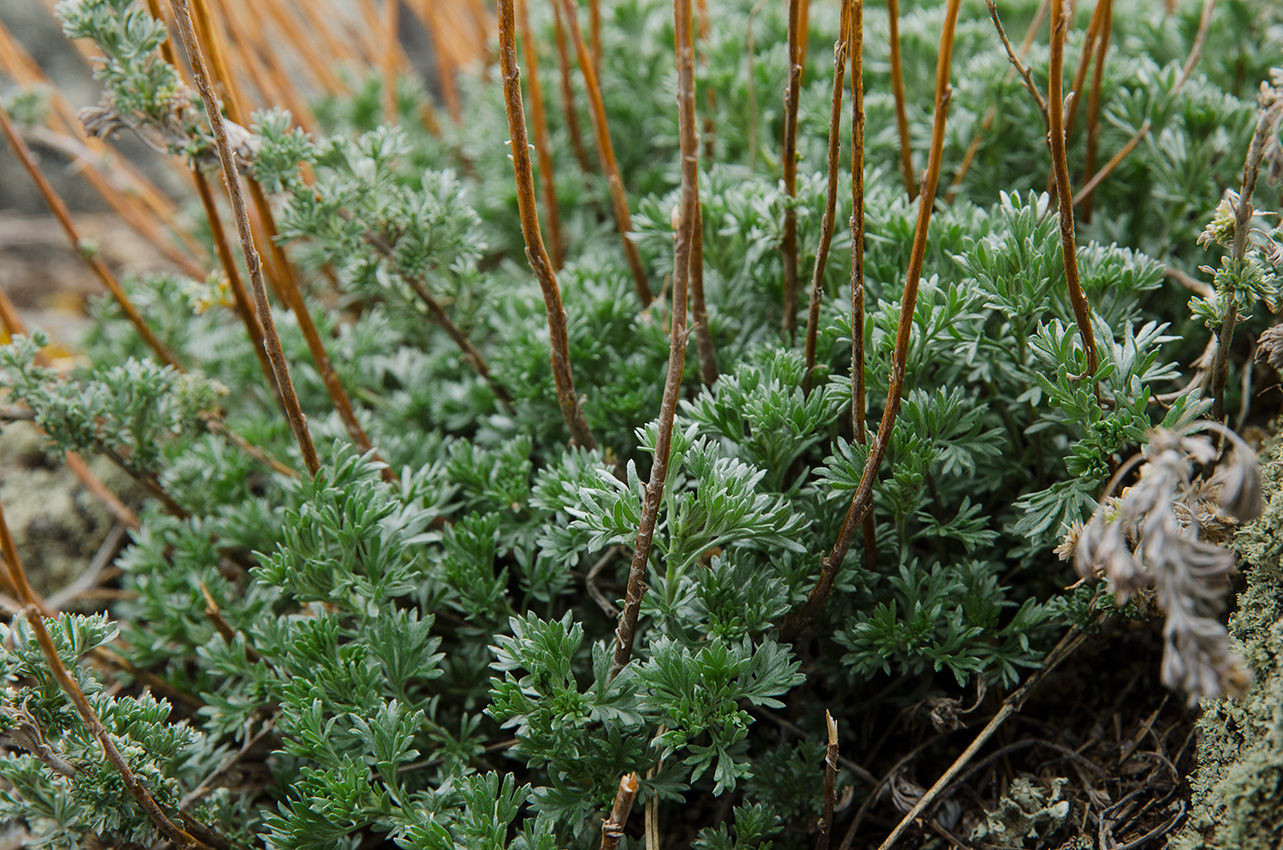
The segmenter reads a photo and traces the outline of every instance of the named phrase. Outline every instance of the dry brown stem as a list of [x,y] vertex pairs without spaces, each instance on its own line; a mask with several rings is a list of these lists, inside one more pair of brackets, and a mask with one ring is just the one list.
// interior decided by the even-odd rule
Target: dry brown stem
[[193,27],[188,0],[170,0],[178,26],[213,133],[222,166],[234,217],[254,295],[258,316],[262,324],[265,345],[290,424],[309,474],[315,475],[320,470],[320,463],[289,374],[289,370],[271,312],[259,258],[250,229],[248,212],[240,185],[238,168],[211,83],[207,64]]
[[824,763],[824,802],[817,843],[817,850],[829,850],[836,798],[836,773],[838,761],[839,745],[837,734],[837,723],[827,709],[825,715],[827,739]]
[[0,105],[0,129],[7,139],[16,156],[37,186],[42,197],[78,253],[113,297],[140,336],[161,362],[178,369],[178,362],[171,351],[153,333],[101,258],[83,240],[65,203],[44,174],[6,110]]
[[118,771],[125,786],[163,835],[182,848],[207,848],[208,846],[177,825],[160,807],[144,784],[139,780],[123,757],[82,691],[65,667],[45,626],[40,604],[28,580],[0,505],[0,550],[6,563],[10,581],[16,591],[24,613],[53,677],[80,715],[85,727],[99,743],[107,760]]
[[543,293],[550,334],[552,368],[560,409],[574,443],[588,449],[596,448],[597,443],[588,425],[574,387],[572,371],[569,359],[566,315],[554,272],[541,235],[537,214],[531,161],[520,86],[520,73],[516,56],[513,0],[498,0],[499,55],[507,116],[511,137],[510,143],[519,212],[528,261]]
[[639,787],[639,778],[634,771],[621,778],[609,818],[603,820],[601,850],[616,850],[623,836],[625,827]]
[[686,300],[692,260],[693,246],[700,206],[698,183],[698,144],[696,124],[691,0],[674,0],[674,29],[678,76],[678,101],[682,186],[674,264],[669,356],[655,444],[654,462],[646,489],[636,544],[631,561],[623,609],[619,617],[611,676],[616,676],[630,660],[641,602],[646,589],[644,581],[670,459],[671,440],[684,367],[687,338]]
[[550,152],[550,141],[538,65],[538,52],[528,13],[528,0],[517,0],[516,13],[528,78],[528,83],[535,137],[535,146],[539,167],[540,184],[544,200],[545,213],[549,234],[549,246],[554,269],[560,270],[564,264],[564,250],[559,209],[555,184],[553,164]]
[[[1112,31],[1113,9],[1113,0],[1100,0],[1100,6],[1105,8],[1101,32],[1097,44],[1097,53],[1093,74],[1092,84],[1089,92],[1087,118],[1087,133],[1084,174],[1093,174],[1096,169],[1100,128],[1101,91],[1103,83],[1103,74]],[[1088,195],[1083,205],[1082,215],[1084,222],[1091,220],[1091,196]]]
[[838,41],[834,44],[834,72],[828,143],[826,199],[811,281],[805,342],[805,371],[802,390],[807,394],[811,391],[814,379],[820,308],[823,297],[823,278],[830,251],[836,212],[841,136],[841,115],[849,36],[849,20],[844,7]]
[[905,188],[911,200],[916,197],[917,189],[912,161],[912,150],[907,117],[906,95],[903,75],[899,31],[899,0],[887,0],[890,31],[890,54],[891,78],[901,155],[901,163]]
[[555,37],[558,56],[563,110],[573,152],[582,171],[586,173],[591,172],[591,163],[584,145],[580,128],[574,88],[571,77],[570,64],[566,40],[565,27],[562,17],[561,4],[556,0],[550,0],[554,13]]
[[1086,375],[1094,381],[1098,365],[1098,357],[1091,320],[1090,307],[1080,284],[1076,250],[1074,214],[1067,162],[1065,129],[1064,125],[1063,68],[1065,42],[1071,13],[1068,0],[1054,0],[1051,18],[1048,107],[1051,156],[1059,205],[1058,216],[1067,288],[1086,358]]
[[644,308],[649,306],[653,297],[637,246],[631,237],[631,218],[625,188],[619,172],[597,76],[579,24],[573,0],[561,0],[562,10],[566,17],[587,91],[600,163],[607,180],[612,202],[612,209],[621,238],[626,261],[632,275],[636,292]]
[[787,196],[784,214],[781,250],[783,266],[783,307],[782,330],[791,341],[795,332],[799,281],[798,277],[797,214],[793,205],[796,197],[798,104],[803,67],[800,51],[800,0],[788,0],[787,37],[788,70],[784,94],[784,113],[782,151],[782,165],[784,188]]
[[901,306],[887,399],[878,431],[871,446],[863,472],[832,550],[822,560],[821,573],[802,608],[786,620],[781,631],[786,641],[798,635],[821,610],[832,590],[834,579],[854,539],[856,529],[862,525],[871,508],[873,483],[888,446],[903,394],[906,366],[921,273],[925,258],[928,231],[940,174],[948,109],[951,93],[949,81],[955,31],[961,0],[948,0],[938,53],[934,120],[927,169],[919,199],[919,208]]

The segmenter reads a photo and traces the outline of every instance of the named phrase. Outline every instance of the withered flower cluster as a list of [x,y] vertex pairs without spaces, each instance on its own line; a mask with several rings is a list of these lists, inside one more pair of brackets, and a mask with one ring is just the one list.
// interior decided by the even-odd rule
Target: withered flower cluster
[[[1120,606],[1134,594],[1152,589],[1155,603],[1166,612],[1162,681],[1166,686],[1186,692],[1192,705],[1201,697],[1243,694],[1252,678],[1241,657],[1231,650],[1226,627],[1221,623],[1227,579],[1236,570],[1234,554],[1217,544],[1227,539],[1226,521],[1244,522],[1259,516],[1263,508],[1256,455],[1242,439],[1216,422],[1198,422],[1191,431],[1214,431],[1224,436],[1233,450],[1217,465],[1218,449],[1209,435],[1154,429],[1145,450],[1120,468],[1114,483],[1139,466],[1138,480],[1116,498],[1106,498],[1077,537],[1075,567],[1084,578],[1102,571]],[[1214,465],[1218,468],[1209,478],[1204,473]]]

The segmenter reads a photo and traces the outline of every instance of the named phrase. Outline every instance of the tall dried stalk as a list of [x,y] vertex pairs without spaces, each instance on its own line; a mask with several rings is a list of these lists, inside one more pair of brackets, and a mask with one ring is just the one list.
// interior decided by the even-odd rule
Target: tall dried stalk
[[805,343],[805,371],[802,390],[808,395],[813,385],[820,309],[823,296],[823,279],[831,244],[836,212],[841,135],[841,114],[843,102],[843,89],[849,38],[849,16],[844,4],[839,37],[834,47],[834,71],[829,130],[826,197],[815,261],[812,273]]
[[626,775],[621,778],[609,817],[603,821],[602,832],[601,850],[616,850],[619,846],[624,833],[624,828],[632,808],[639,786],[639,776],[634,772]]
[[872,490],[877,471],[886,453],[903,394],[906,366],[921,272],[925,258],[928,231],[940,174],[948,107],[951,96],[949,81],[955,31],[961,0],[949,0],[941,36],[937,64],[934,120],[927,168],[919,200],[919,208],[900,312],[887,399],[877,434],[871,446],[863,472],[832,550],[822,560],[821,573],[802,608],[787,619],[781,631],[786,640],[795,637],[810,623],[823,607],[832,589],[835,577],[853,541],[856,530],[868,515],[872,504]]
[[911,201],[916,197],[917,189],[912,161],[912,149],[907,116],[906,95],[902,67],[901,49],[899,33],[899,0],[887,0],[889,26],[891,79],[901,155],[901,164],[906,191]]
[[687,339],[686,302],[699,209],[698,160],[694,82],[693,29],[691,0],[674,0],[674,33],[678,75],[678,102],[681,163],[681,201],[675,250],[669,356],[657,431],[654,460],[646,488],[636,545],[631,561],[624,606],[619,617],[611,676],[617,675],[630,660],[641,602],[646,589],[644,581],[669,463],[673,427],[684,368]]
[[97,740],[107,760],[120,775],[123,784],[162,834],[181,848],[212,849],[176,824],[160,807],[151,793],[132,770],[82,691],[63,663],[44,623],[40,605],[27,577],[0,505],[0,550],[6,563],[9,579],[23,607],[23,611],[54,679],[76,709],[90,734]]
[[587,422],[575,390],[569,357],[566,315],[554,272],[541,235],[537,214],[532,170],[516,54],[513,0],[498,0],[499,56],[507,117],[511,138],[511,154],[517,191],[517,200],[528,261],[543,293],[550,335],[552,368],[560,409],[574,443],[588,449],[595,448],[597,444]]
[[525,59],[532,116],[534,127],[536,153],[539,165],[540,179],[549,234],[549,245],[554,268],[560,270],[564,263],[564,251],[560,217],[543,95],[539,75],[537,47],[528,13],[528,0],[517,0],[517,21]]
[[[1087,135],[1084,168],[1084,175],[1092,175],[1096,169],[1100,128],[1101,91],[1105,64],[1112,30],[1113,10],[1113,0],[1100,0],[1100,4],[1106,8],[1102,30],[1098,43],[1092,83],[1089,94],[1087,118]],[[1091,201],[1089,195],[1082,208],[1083,221],[1091,221]]]
[[246,265],[250,278],[258,314],[264,333],[264,341],[290,425],[300,449],[307,471],[314,476],[319,471],[320,463],[295,391],[272,315],[259,258],[250,229],[248,211],[240,185],[238,167],[228,139],[226,127],[213,90],[205,57],[195,33],[188,0],[170,0],[193,73],[215,140]]
[[566,17],[587,91],[600,163],[606,177],[612,201],[612,208],[623,246],[625,257],[634,281],[635,290],[644,307],[648,307],[654,298],[636,244],[631,237],[631,218],[625,188],[619,172],[597,76],[579,24],[573,0],[561,0],[562,10]]
[[1064,120],[1063,70],[1064,50],[1071,10],[1069,0],[1053,0],[1049,70],[1048,106],[1050,147],[1059,206],[1058,215],[1067,288],[1086,357],[1087,377],[1095,376],[1098,360],[1088,302],[1080,284],[1076,252],[1074,214],[1067,162]]
[[825,713],[826,729],[826,749],[824,761],[824,794],[823,813],[820,821],[819,836],[816,844],[817,850],[829,850],[836,798],[836,775],[839,746],[836,721],[827,709]]
[[395,123],[399,121],[399,112],[397,102],[397,75],[399,68],[398,56],[399,40],[399,0],[384,0],[384,17],[383,36],[384,46],[382,67],[383,87],[383,105],[386,122]]
[[783,307],[782,330],[791,341],[795,332],[798,289],[797,218],[794,206],[796,195],[798,104],[803,67],[800,52],[800,0],[788,0],[787,27],[787,48],[788,70],[784,94],[784,113],[782,151],[782,165],[784,188],[787,196],[783,222],[781,251],[783,266]]
[[701,381],[707,386],[712,386],[717,380],[720,374],[716,356],[715,346],[709,326],[704,287],[703,262],[703,220],[702,207],[697,211],[693,239],[690,276],[691,308],[694,321],[693,330],[696,340]]
[[554,13],[555,36],[560,76],[561,97],[565,121],[573,152],[582,171],[586,173],[591,172],[591,163],[582,139],[574,89],[571,77],[570,62],[567,47],[565,28],[562,16],[561,4],[556,0],[549,0]]
[[162,363],[178,369],[178,362],[172,352],[155,335],[129,299],[114,276],[99,256],[89,248],[82,238],[65,203],[41,170],[28,146],[17,129],[7,111],[0,104],[0,128],[20,162],[37,187],[44,201],[56,218],[77,252],[112,296],[142,339]]

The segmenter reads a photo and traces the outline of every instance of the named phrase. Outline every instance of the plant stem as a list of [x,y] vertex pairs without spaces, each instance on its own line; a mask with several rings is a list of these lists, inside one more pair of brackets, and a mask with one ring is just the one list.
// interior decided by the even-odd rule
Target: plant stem
[[887,398],[879,428],[870,449],[863,472],[832,550],[822,561],[821,573],[802,608],[786,620],[781,630],[782,638],[789,640],[798,635],[818,614],[831,592],[836,575],[853,541],[856,529],[861,525],[871,509],[874,478],[887,450],[902,398],[907,360],[920,277],[925,258],[928,231],[940,174],[948,109],[952,91],[949,82],[955,31],[961,0],[948,0],[938,53],[934,119],[927,169],[919,199],[919,208],[901,306]]
[[636,244],[631,237],[631,217],[624,185],[620,175],[596,72],[578,21],[574,0],[560,0],[575,46],[579,66],[585,82],[601,168],[606,176],[612,202],[612,208],[622,242],[625,258],[633,278],[636,292],[644,308],[650,306],[653,296]]
[[1073,203],[1068,171],[1064,122],[1063,72],[1064,50],[1070,16],[1069,0],[1053,0],[1049,70],[1048,112],[1051,155],[1059,204],[1058,215],[1067,288],[1086,357],[1086,372],[1099,394],[1099,387],[1095,383],[1098,361],[1089,305],[1080,284],[1077,260]]
[[701,381],[707,386],[711,386],[718,380],[719,372],[714,343],[709,325],[705,299],[703,267],[703,223],[701,206],[696,215],[692,249],[690,280],[691,304],[694,321],[693,331],[696,339]]
[[560,3],[556,0],[550,0],[554,13],[555,33],[561,84],[562,105],[573,152],[582,171],[588,174],[591,170],[591,164],[584,145],[579,125],[574,89],[571,78],[565,31]]
[[21,164],[35,183],[43,199],[63,229],[76,251],[110,293],[143,340],[161,362],[176,369],[180,367],[174,355],[155,335],[129,299],[117,280],[102,260],[83,240],[65,203],[44,174],[5,108],[0,105],[0,128]]
[[808,396],[813,386],[820,308],[823,297],[823,277],[830,251],[836,212],[841,135],[841,112],[843,103],[844,83],[849,37],[849,21],[844,2],[839,38],[834,47],[834,71],[828,143],[826,199],[811,281],[805,342],[805,370],[802,387]]
[[211,83],[205,58],[194,31],[188,0],[170,0],[180,32],[211,127],[222,166],[235,221],[252,287],[259,318],[262,323],[265,345],[291,428],[298,443],[307,471],[314,475],[320,470],[320,463],[295,391],[272,316],[263,277],[261,264],[250,230],[248,212],[240,185],[238,168]]
[[[1251,201],[1257,182],[1267,143],[1274,132],[1283,113],[1283,96],[1271,105],[1262,104],[1258,113],[1258,120],[1245,162],[1242,181],[1235,207],[1235,226],[1230,258],[1233,267],[1240,270],[1246,265],[1253,205]],[[1213,401],[1210,419],[1221,424],[1225,420],[1224,395],[1228,372],[1228,355],[1238,317],[1236,293],[1227,291],[1224,295],[1226,304],[1213,361],[1211,390]]]
[[[1112,32],[1113,6],[1112,0],[1100,0],[1100,5],[1105,8],[1102,30],[1097,45],[1097,52],[1091,88],[1089,93],[1087,117],[1087,134],[1084,173],[1089,175],[1095,172],[1098,152],[1100,125],[1101,92],[1105,62]],[[1082,209],[1082,216],[1085,223],[1091,220],[1091,199],[1088,195]]]
[[384,49],[382,54],[383,104],[386,122],[396,124],[399,119],[396,84],[399,55],[399,0],[384,0],[384,10],[383,33]]
[[163,835],[181,848],[207,848],[209,847],[175,824],[160,807],[144,784],[139,780],[121,754],[79,686],[71,676],[62,661],[45,626],[39,603],[29,583],[0,505],[0,550],[7,564],[8,576],[24,608],[24,613],[53,677],[76,709],[90,734],[98,741],[106,758],[119,773],[125,786]]
[[615,676],[630,660],[640,606],[645,590],[644,579],[667,475],[676,410],[684,367],[687,340],[686,303],[695,234],[700,205],[698,189],[698,142],[696,128],[691,0],[674,0],[674,32],[678,74],[678,102],[682,184],[680,212],[675,250],[669,356],[657,433],[653,465],[647,485],[636,545],[630,566],[624,607],[619,617],[611,676]]
[[912,150],[907,116],[906,95],[903,75],[899,29],[899,0],[887,0],[889,24],[891,78],[901,155],[901,162],[905,187],[911,201],[918,195],[912,161]]
[[837,725],[830,712],[826,710],[825,714],[827,741],[824,763],[824,795],[823,812],[819,828],[819,834],[816,845],[817,850],[829,850],[836,798],[836,775],[839,747],[837,732]]
[[632,772],[621,778],[609,818],[603,820],[601,850],[617,850],[639,787],[639,779],[636,773]]
[[542,239],[537,214],[531,161],[520,86],[520,73],[516,57],[513,0],[498,0],[499,53],[507,116],[511,139],[511,151],[519,212],[528,261],[543,293],[550,334],[552,368],[560,410],[570,432],[572,443],[591,449],[597,446],[575,391],[569,358],[566,314],[554,272]]
[[794,206],[796,199],[798,104],[803,67],[800,52],[800,0],[788,0],[787,45],[788,70],[784,95],[784,115],[782,149],[782,166],[784,187],[787,198],[784,213],[781,251],[783,266],[783,306],[782,329],[790,342],[795,334],[798,290],[797,217]]
[[544,102],[538,67],[538,52],[528,13],[528,0],[517,0],[516,14],[529,81],[529,91],[541,185],[549,234],[549,246],[554,269],[560,270],[564,264],[564,251],[559,208],[556,191]]

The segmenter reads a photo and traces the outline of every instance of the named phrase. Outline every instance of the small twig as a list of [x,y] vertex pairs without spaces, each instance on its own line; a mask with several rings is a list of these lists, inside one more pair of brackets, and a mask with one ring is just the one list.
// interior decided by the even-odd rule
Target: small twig
[[240,750],[225,757],[216,768],[180,800],[178,808],[180,812],[185,811],[202,798],[212,787],[214,783],[224,776],[250,752],[262,739],[275,730],[275,718],[268,718],[254,735],[247,737]]
[[[1084,174],[1093,174],[1096,170],[1100,125],[1101,92],[1105,64],[1112,31],[1113,11],[1113,0],[1100,0],[1100,8],[1104,8],[1100,34],[1097,44],[1097,53],[1088,100],[1086,149],[1084,167]],[[1091,194],[1084,201],[1082,214],[1084,222],[1091,221]]]
[[1044,661],[1043,666],[1038,669],[1012,694],[1005,700],[1000,710],[981,731],[973,741],[934,784],[922,796],[882,843],[877,850],[890,850],[903,833],[925,810],[951,781],[971,760],[985,743],[1010,716],[1019,711],[1034,688],[1053,670],[1086,640],[1086,635],[1075,626],[1061,640]]
[[589,595],[607,617],[614,618],[619,615],[620,610],[603,592],[596,582],[602,571],[618,553],[618,547],[611,547],[591,567],[585,577],[585,585]]
[[613,806],[609,817],[603,821],[602,832],[601,850],[617,850],[624,833],[624,828],[632,808],[639,786],[638,775],[634,772],[625,775],[621,778]]
[[791,342],[795,332],[799,282],[798,277],[796,191],[798,111],[804,57],[800,55],[800,0],[788,0],[787,33],[787,75],[784,93],[784,112],[782,154],[783,181],[786,195],[781,246],[784,284],[782,330]]
[[829,131],[826,198],[811,281],[805,342],[805,369],[802,386],[804,394],[809,394],[813,386],[820,309],[823,298],[823,280],[831,245],[836,212],[841,135],[841,116],[844,79],[849,41],[849,17],[844,2],[839,38],[834,47],[834,72]]
[[694,321],[693,330],[696,340],[701,381],[707,386],[711,386],[718,380],[719,372],[714,343],[709,325],[704,288],[703,261],[703,219],[701,206],[696,215],[692,249],[690,280],[691,306]]
[[1058,216],[1067,289],[1086,358],[1086,371],[1098,393],[1099,389],[1094,377],[1098,368],[1098,359],[1089,305],[1080,283],[1076,249],[1074,214],[1067,161],[1062,88],[1064,51],[1070,14],[1069,0],[1054,0],[1051,18],[1051,44],[1050,49],[1048,107],[1051,155],[1059,204]]
[[[1283,115],[1283,95],[1279,95],[1274,103],[1260,105],[1257,125],[1245,161],[1242,181],[1238,197],[1234,203],[1235,215],[1234,235],[1230,253],[1231,264],[1239,269],[1246,262],[1251,218],[1253,214],[1252,198],[1268,141]],[[1228,373],[1228,355],[1238,317],[1237,300],[1235,293],[1227,293],[1223,317],[1212,367],[1211,391],[1213,400],[1211,419],[1222,423],[1225,419],[1224,394]]]
[[560,3],[556,0],[552,0],[551,5],[554,13],[555,31],[561,86],[562,105],[571,146],[579,166],[585,174],[591,171],[590,160],[583,142],[578,117],[574,88],[571,80],[569,56],[567,50],[566,37]]
[[644,307],[648,307],[653,299],[652,293],[637,245],[631,236],[632,227],[626,192],[618,167],[596,72],[579,24],[574,0],[560,0],[576,50],[578,61],[587,91],[600,163],[607,180],[612,202],[612,208],[623,246],[625,257],[634,281],[635,290]]
[[0,127],[19,161],[35,183],[42,197],[71,242],[74,249],[112,296],[142,339],[161,362],[176,369],[179,365],[173,353],[153,333],[101,258],[82,238],[65,203],[44,174],[30,149],[12,121],[8,111],[0,104]]
[[[1085,202],[1105,178],[1147,137],[1152,127],[1150,120],[1146,118],[1134,134],[1100,171],[1091,175],[1085,184],[1074,197],[1073,204],[1077,206]],[[1180,75],[1167,97],[1173,97],[1183,88],[1200,58],[1217,0],[1205,0],[1198,30]]]
[[831,592],[836,575],[853,541],[856,530],[862,525],[872,506],[873,481],[889,446],[891,432],[898,414],[903,393],[908,352],[914,323],[913,318],[922,269],[925,259],[928,232],[940,173],[951,88],[949,82],[955,31],[961,0],[949,0],[942,31],[937,63],[935,110],[928,165],[919,199],[919,208],[901,306],[887,398],[878,432],[871,446],[862,475],[831,552],[822,559],[821,573],[801,609],[785,621],[780,634],[787,640],[799,634],[821,610]]
[[560,408],[573,442],[587,449],[595,448],[597,444],[588,425],[575,389],[569,357],[566,315],[554,272],[543,242],[537,215],[532,171],[520,84],[520,73],[516,57],[513,0],[498,0],[499,52],[507,116],[511,139],[511,153],[517,190],[517,198],[527,258],[543,293],[550,334],[552,368]]
[[686,306],[696,220],[699,214],[698,159],[694,84],[693,29],[691,0],[674,0],[674,33],[677,58],[679,123],[682,187],[675,254],[671,305],[670,348],[658,426],[653,464],[645,495],[636,544],[631,563],[624,604],[616,631],[616,643],[611,673],[612,679],[628,663],[631,656],[641,601],[646,589],[644,581],[669,464],[671,443],[688,339]]
[[[202,580],[199,585],[206,603],[205,614],[215,629],[227,644],[231,644],[235,642],[236,632],[226,621],[223,617],[219,606]],[[246,641],[246,658],[251,662],[259,661],[260,657],[255,648]]]
[[748,167],[751,173],[755,168],[759,149],[758,133],[759,113],[755,82],[755,62],[754,23],[756,16],[765,4],[767,0],[757,0],[747,15],[745,35],[745,50],[747,69],[746,79],[748,114]]
[[121,549],[127,537],[127,527],[116,523],[101,544],[86,569],[74,580],[45,600],[45,608],[49,611],[59,611],[82,595],[97,586],[103,573],[112,562]]
[[902,174],[906,191],[911,201],[917,197],[917,189],[912,161],[912,149],[908,124],[905,87],[902,66],[899,26],[899,0],[887,0],[889,25],[891,80],[895,106],[897,128],[900,145]]
[[0,550],[6,562],[10,581],[16,590],[26,618],[53,677],[80,715],[87,730],[99,743],[105,757],[119,773],[125,786],[162,834],[183,848],[204,848],[208,846],[175,824],[157,803],[145,785],[141,782],[123,757],[84,694],[63,663],[46,628],[39,603],[29,583],[0,505]]
[[830,712],[826,710],[825,714],[827,737],[826,752],[824,762],[825,769],[824,778],[824,797],[823,814],[820,823],[817,850],[828,850],[830,843],[836,797],[836,775],[838,756],[838,748],[837,725]]
[[538,52],[528,13],[528,0],[517,0],[516,13],[528,78],[528,83],[535,140],[535,146],[539,167],[540,180],[549,234],[549,246],[554,269],[560,270],[564,263],[564,251],[559,208],[555,186],[553,162],[550,152],[550,141],[538,64]]
[[320,470],[320,463],[296,394],[271,312],[263,277],[261,263],[251,235],[247,207],[240,187],[238,167],[227,136],[226,127],[213,90],[204,56],[194,32],[188,0],[170,0],[201,97],[212,129],[222,166],[236,225],[252,286],[258,315],[264,331],[264,341],[290,424],[309,474],[315,475]]
[[1014,70],[1019,73],[1026,88],[1034,99],[1043,117],[1045,126],[1049,121],[1048,106],[1033,79],[1029,69],[1012,47],[999,16],[995,0],[987,0],[988,7],[991,19],[995,26]]

